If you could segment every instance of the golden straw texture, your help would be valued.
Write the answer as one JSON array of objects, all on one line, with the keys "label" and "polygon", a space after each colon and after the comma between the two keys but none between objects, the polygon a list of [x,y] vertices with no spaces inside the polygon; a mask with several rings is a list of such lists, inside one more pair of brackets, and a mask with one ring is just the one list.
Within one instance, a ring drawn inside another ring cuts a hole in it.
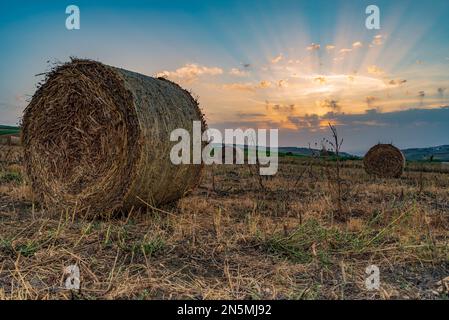
[{"label": "golden straw texture", "polygon": [[170,160],[170,150],[175,142],[170,142],[170,132],[177,128],[183,128],[192,133],[192,120],[202,121],[204,131],[206,126],[197,102],[187,91],[167,80],[154,78],[88,60],[73,59],[68,63],[58,66],[48,73],[45,81],[36,92],[24,112],[22,141],[24,148],[24,157],[27,173],[31,180],[34,192],[47,208],[69,209],[92,214],[109,215],[118,209],[127,209],[147,203],[153,205],[163,204],[180,198],[197,184],[201,176],[202,165],[173,165]]},{"label": "golden straw texture", "polygon": [[399,178],[402,174],[404,170],[405,164],[405,158],[403,154],[399,149],[394,146],[390,144],[378,144],[371,148],[367,153],[364,158],[364,164],[365,170],[368,174],[386,178]]}]

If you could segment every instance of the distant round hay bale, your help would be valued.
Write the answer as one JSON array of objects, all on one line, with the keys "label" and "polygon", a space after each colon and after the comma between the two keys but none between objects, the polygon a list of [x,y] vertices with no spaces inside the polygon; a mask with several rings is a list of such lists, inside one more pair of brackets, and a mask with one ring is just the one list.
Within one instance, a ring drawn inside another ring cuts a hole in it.
[{"label": "distant round hay bale", "polygon": [[181,127],[193,133],[193,121],[201,121],[203,131],[207,128],[197,101],[177,84],[164,79],[158,79],[88,60],[72,59],[72,61],[56,67],[47,75],[44,83],[36,92],[24,112],[22,140],[26,170],[35,193],[48,208],[74,208],[78,211],[92,214],[109,215],[117,210],[143,206],[144,204],[159,205],[178,199],[198,184],[201,176],[202,165],[172,164],[170,160],[170,151],[175,142],[170,142],[170,132]]},{"label": "distant round hay bale", "polygon": [[365,170],[368,174],[377,176],[385,178],[399,178],[402,174],[404,170],[405,164],[405,158],[403,154],[399,149],[394,146],[390,144],[378,144],[373,147],[368,151],[363,160],[364,164]]}]

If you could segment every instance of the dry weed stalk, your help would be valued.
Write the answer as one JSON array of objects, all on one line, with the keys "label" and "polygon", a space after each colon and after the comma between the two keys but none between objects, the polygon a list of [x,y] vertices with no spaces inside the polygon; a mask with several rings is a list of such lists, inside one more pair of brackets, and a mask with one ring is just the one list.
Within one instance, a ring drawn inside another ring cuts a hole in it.
[{"label": "dry weed stalk", "polygon": [[329,187],[335,190],[336,194],[334,198],[336,204],[337,218],[341,219],[345,219],[344,215],[343,204],[343,187],[346,183],[341,176],[341,170],[340,155],[341,147],[343,143],[343,138],[339,139],[338,133],[336,127],[329,123],[328,124],[332,134],[332,141],[324,139],[322,143],[322,155],[325,161],[329,161],[329,153],[326,147],[326,143],[331,147],[329,151],[332,151],[335,156],[335,165],[333,166],[333,170],[331,170],[332,166],[326,164],[325,166],[326,174],[328,178]]}]

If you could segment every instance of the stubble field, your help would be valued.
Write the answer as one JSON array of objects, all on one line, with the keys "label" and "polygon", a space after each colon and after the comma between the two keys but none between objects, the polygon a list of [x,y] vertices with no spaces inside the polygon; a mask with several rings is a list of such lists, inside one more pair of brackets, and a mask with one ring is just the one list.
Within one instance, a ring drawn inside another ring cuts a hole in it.
[{"label": "stubble field", "polygon": [[[21,165],[14,160],[0,162],[0,299],[294,299],[447,299],[449,283],[449,173],[444,164],[409,164],[401,179],[381,179],[370,177],[364,172],[361,161],[341,161],[340,179],[335,178],[335,161],[290,157],[281,157],[278,175],[270,179],[260,179],[248,165],[207,166],[200,187],[176,203],[159,208],[142,203],[143,207],[110,219],[85,219],[78,217],[73,207],[59,213],[42,209],[34,199]],[[80,268],[81,289],[77,292],[65,289],[65,267],[75,264]],[[380,273],[380,289],[367,290],[365,269],[371,265],[378,266]],[[337,191],[339,185],[342,190],[339,198]],[[20,161],[20,150],[16,148],[17,156]],[[6,151],[2,146],[2,158]]]}]

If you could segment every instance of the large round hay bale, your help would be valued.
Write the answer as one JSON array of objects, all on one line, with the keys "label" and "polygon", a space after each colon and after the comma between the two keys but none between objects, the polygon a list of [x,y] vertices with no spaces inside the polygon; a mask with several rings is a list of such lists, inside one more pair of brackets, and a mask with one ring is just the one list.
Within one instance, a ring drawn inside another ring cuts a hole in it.
[{"label": "large round hay bale", "polygon": [[390,144],[379,144],[374,146],[368,151],[363,160],[364,164],[365,170],[368,174],[373,175],[380,177],[387,178],[397,178],[401,176],[404,170],[405,164],[405,158],[403,154],[399,149],[394,146]]},{"label": "large round hay bale", "polygon": [[170,142],[170,132],[177,128],[184,128],[192,134],[193,121],[202,121],[202,131],[207,128],[197,102],[189,93],[176,84],[164,79],[158,79],[88,60],[73,59],[71,62],[58,66],[48,73],[44,82],[36,92],[24,112],[22,140],[26,170],[36,194],[48,208],[68,208],[93,214],[108,215],[118,209],[127,209],[146,204],[157,205],[177,200],[198,184],[201,175],[202,165],[173,165],[170,160],[170,151],[175,142]]}]

